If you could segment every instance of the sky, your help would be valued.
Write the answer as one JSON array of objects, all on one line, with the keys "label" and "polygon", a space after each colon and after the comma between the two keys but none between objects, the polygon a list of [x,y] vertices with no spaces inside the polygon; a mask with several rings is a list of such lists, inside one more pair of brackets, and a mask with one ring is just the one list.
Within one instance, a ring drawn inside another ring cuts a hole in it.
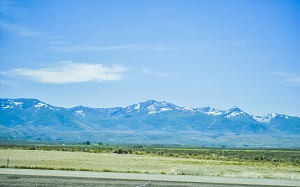
[{"label": "sky", "polygon": [[264,116],[271,112],[296,116],[300,116],[300,1],[286,0],[174,0],[147,0],[143,1],[133,0],[32,0],[0,0],[0,98],[35,98],[55,106],[72,107],[80,105],[92,107],[123,107],[151,99],[170,102],[179,106],[190,107],[199,107],[208,106],[224,110],[237,106],[249,114]]}]

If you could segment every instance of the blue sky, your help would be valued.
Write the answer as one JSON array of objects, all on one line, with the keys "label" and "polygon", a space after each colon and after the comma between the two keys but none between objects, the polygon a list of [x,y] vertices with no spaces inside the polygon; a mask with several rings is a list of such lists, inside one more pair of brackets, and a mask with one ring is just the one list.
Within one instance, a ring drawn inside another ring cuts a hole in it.
[{"label": "blue sky", "polygon": [[96,107],[104,107],[125,106],[150,99],[171,102],[180,106],[198,107],[209,106],[221,109],[226,109],[236,106],[251,114],[258,115],[265,115],[273,112],[300,116],[300,1],[284,0],[235,1],[195,0],[166,0],[162,1],[112,0],[108,1],[88,0],[40,0],[12,1],[0,0],[0,98],[36,98],[56,106],[70,107],[81,105]]}]

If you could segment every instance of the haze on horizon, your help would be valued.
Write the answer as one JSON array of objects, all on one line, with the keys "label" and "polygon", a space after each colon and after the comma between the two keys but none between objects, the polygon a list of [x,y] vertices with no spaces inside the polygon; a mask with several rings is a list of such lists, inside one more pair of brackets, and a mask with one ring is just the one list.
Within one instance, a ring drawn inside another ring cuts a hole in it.
[{"label": "haze on horizon", "polygon": [[249,0],[244,1],[192,0],[138,1],[124,0],[102,1],[92,0],[84,1],[76,0],[72,1],[60,0],[42,1],[2,0],[0,6],[0,98],[35,98],[56,106],[71,107],[82,105],[92,107],[107,107],[126,106],[150,99],[170,102],[180,106],[197,107],[209,106],[220,109],[227,109],[236,106],[251,114],[263,116],[269,113],[277,113],[300,116],[300,7],[300,2],[295,0],[277,0],[269,1]]}]

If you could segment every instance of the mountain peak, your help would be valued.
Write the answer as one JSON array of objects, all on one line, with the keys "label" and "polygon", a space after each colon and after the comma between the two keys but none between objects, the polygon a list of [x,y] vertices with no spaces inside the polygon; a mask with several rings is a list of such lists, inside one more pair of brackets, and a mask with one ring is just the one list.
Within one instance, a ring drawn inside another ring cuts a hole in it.
[{"label": "mountain peak", "polygon": [[139,102],[140,103],[147,104],[151,104],[159,102],[155,100],[145,100],[147,101]]},{"label": "mountain peak", "polygon": [[125,108],[126,112],[129,113],[150,114],[152,114],[159,113],[179,109],[181,108],[171,103],[164,101],[148,100],[147,101],[141,102],[137,104],[131,105]]},{"label": "mountain peak", "polygon": [[208,115],[213,115],[215,116],[220,115],[224,112],[218,109],[212,108],[208,106],[204,106],[206,107],[203,107],[196,110],[199,111]]},{"label": "mountain peak", "polygon": [[243,111],[241,109],[236,106],[233,107],[228,110],[233,111]]},{"label": "mountain peak", "polygon": [[231,118],[237,116],[244,116],[249,115],[243,111],[239,108],[235,106],[225,111],[224,114],[226,118]]}]

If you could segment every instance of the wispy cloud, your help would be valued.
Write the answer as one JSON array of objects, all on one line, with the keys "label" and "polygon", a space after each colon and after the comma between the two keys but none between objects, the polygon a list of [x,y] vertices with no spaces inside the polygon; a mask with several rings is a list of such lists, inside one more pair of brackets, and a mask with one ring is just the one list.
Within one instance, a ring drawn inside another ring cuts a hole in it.
[{"label": "wispy cloud", "polygon": [[43,33],[39,31],[28,28],[23,26],[19,24],[13,23],[9,23],[2,21],[0,21],[0,28],[4,29],[17,34],[18,35],[24,37],[30,37],[39,36],[43,35]]},{"label": "wispy cloud", "polygon": [[21,34],[19,35],[24,36],[29,36],[27,37],[32,36],[36,36],[44,34],[42,32],[30,31],[23,31],[19,33]]},{"label": "wispy cloud", "polygon": [[167,77],[171,75],[171,74],[163,72],[157,72],[156,71],[155,76],[160,77]]},{"label": "wispy cloud", "polygon": [[163,72],[153,71],[148,68],[145,68],[145,67],[141,69],[143,73],[147,75],[151,75],[157,77],[167,77],[171,75],[171,74]]},{"label": "wispy cloud", "polygon": [[102,51],[119,50],[129,50],[137,48],[137,46],[135,45],[124,45],[110,46],[106,47],[94,46],[85,46],[75,45],[73,46],[54,46],[53,48],[59,51],[71,52],[86,51]]},{"label": "wispy cloud", "polygon": [[126,50],[130,50],[134,51],[141,50],[151,50],[160,51],[173,50],[177,50],[181,48],[172,47],[168,46],[152,45],[134,44],[128,44],[126,45],[122,45],[104,46],[95,46],[81,45],[63,46],[53,46],[52,48],[58,51],[67,52],[71,52],[90,51],[107,51]]},{"label": "wispy cloud", "polygon": [[142,68],[142,72],[146,74],[151,74],[151,70],[147,68]]},{"label": "wispy cloud", "polygon": [[40,42],[42,41],[41,45],[43,46],[47,45],[45,43],[53,40],[53,36],[47,32],[46,32],[39,28],[34,28],[28,25],[26,20],[28,20],[28,17],[32,16],[31,12],[28,11],[28,9],[23,7],[21,2],[21,5],[19,1],[4,0],[0,0],[0,13],[1,17],[0,22],[0,29],[4,30],[20,37],[28,39],[28,38],[33,39],[30,41],[36,42],[36,41]]},{"label": "wispy cloud", "polygon": [[46,83],[58,84],[77,83],[95,81],[114,81],[123,79],[123,73],[128,69],[125,67],[120,65],[116,65],[111,67],[107,67],[101,64],[76,63],[69,61],[61,61],[56,66],[52,67],[36,69],[24,68],[19,68],[4,72],[1,72],[2,75],[11,76],[15,76],[21,78],[29,79],[37,82]]},{"label": "wispy cloud", "polygon": [[18,19],[23,19],[27,13],[26,12],[26,11],[18,6],[17,7],[18,2],[14,1],[6,0],[1,0],[0,3],[0,14],[1,14],[3,18]]},{"label": "wispy cloud", "polygon": [[253,42],[241,41],[229,41],[227,42],[207,42],[190,45],[186,47],[186,49],[195,50],[202,50],[214,48],[223,47],[239,47],[251,44]]},{"label": "wispy cloud", "polygon": [[18,32],[22,30],[24,30],[24,28],[19,25],[11,23],[3,22],[5,21],[0,21],[0,28],[7,30],[14,31],[14,32]]},{"label": "wispy cloud", "polygon": [[206,43],[202,43],[184,44],[135,44],[113,45],[109,46],[91,45],[53,45],[52,48],[53,49],[57,51],[64,52],[75,52],[96,51],[117,51],[121,50],[134,51],[168,51],[189,50],[202,50],[219,47],[238,47],[243,45],[247,45],[250,43],[248,42],[210,42]]},{"label": "wispy cloud", "polygon": [[285,72],[273,72],[272,74],[278,77],[280,77],[281,81],[282,81],[290,85],[299,86],[300,86],[300,75],[293,74]]}]

